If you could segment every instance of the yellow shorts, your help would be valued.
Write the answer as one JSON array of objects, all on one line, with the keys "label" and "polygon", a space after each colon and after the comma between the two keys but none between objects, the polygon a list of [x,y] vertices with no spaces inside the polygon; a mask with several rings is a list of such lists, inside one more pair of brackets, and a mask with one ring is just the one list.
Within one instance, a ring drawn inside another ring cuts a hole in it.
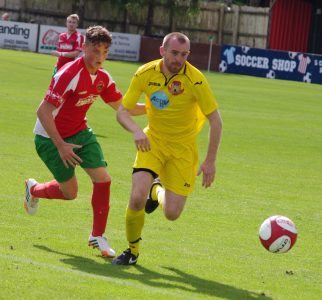
[{"label": "yellow shorts", "polygon": [[149,169],[159,175],[161,182],[165,188],[179,195],[187,196],[193,191],[197,174],[198,160],[198,150],[196,142],[183,143],[164,141],[160,139],[153,137],[147,133],[151,146],[151,150],[148,152],[144,152],[138,151],[136,157],[133,167],[136,168],[144,168]]}]

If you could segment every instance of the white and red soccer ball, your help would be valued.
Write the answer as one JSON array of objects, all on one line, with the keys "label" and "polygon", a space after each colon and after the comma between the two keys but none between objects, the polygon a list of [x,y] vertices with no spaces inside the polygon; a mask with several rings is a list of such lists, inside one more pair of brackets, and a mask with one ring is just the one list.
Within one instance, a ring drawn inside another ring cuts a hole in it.
[{"label": "white and red soccer ball", "polygon": [[294,245],[296,241],[297,237],[297,230],[294,223],[288,218],[284,216],[273,216],[268,218],[264,221],[260,227],[259,232],[259,238],[263,246],[269,251],[275,253],[284,253],[290,250]]}]

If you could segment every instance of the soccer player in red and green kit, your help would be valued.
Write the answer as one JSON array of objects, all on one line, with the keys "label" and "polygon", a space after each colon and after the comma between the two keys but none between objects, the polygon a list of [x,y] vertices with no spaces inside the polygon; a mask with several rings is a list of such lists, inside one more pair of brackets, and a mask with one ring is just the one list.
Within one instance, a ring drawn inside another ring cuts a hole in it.
[{"label": "soccer player in red and green kit", "polygon": [[57,50],[52,52],[52,55],[58,57],[55,67],[54,74],[65,64],[72,61],[80,55],[82,50],[82,46],[84,42],[84,36],[79,32],[77,32],[77,28],[79,23],[79,16],[76,14],[72,14],[67,17],[66,22],[67,32],[60,33],[57,48]]},{"label": "soccer player in red and green kit", "polygon": [[[72,200],[77,197],[78,187],[77,179],[75,175],[75,168],[78,164],[83,168],[90,178],[93,184],[93,191],[91,200],[93,212],[93,224],[89,239],[89,245],[99,249],[103,256],[114,257],[115,253],[104,236],[109,211],[111,178],[106,169],[106,163],[100,146],[93,131],[87,124],[86,113],[95,100],[100,96],[106,104],[117,110],[121,103],[122,95],[108,72],[101,67],[106,58],[112,41],[112,36],[106,28],[99,26],[94,26],[87,29],[85,42],[83,46],[84,56],[64,65],[54,76],[47,92],[37,111],[38,118],[34,130],[36,151],[52,174],[54,179],[45,183],[40,183],[31,178],[25,181],[26,192],[24,202],[25,209],[30,214],[35,214],[38,207],[39,198],[48,199],[55,199]],[[145,114],[145,105],[137,104],[131,113],[136,114]]]}]

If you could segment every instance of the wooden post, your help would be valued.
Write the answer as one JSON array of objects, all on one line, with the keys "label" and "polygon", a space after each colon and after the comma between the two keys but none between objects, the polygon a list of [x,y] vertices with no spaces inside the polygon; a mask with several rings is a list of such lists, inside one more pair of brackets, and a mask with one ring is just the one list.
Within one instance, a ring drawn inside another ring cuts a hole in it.
[{"label": "wooden post", "polygon": [[23,19],[23,15],[26,13],[27,7],[27,5],[26,0],[21,0],[20,3],[19,13],[18,17],[18,21],[22,22],[26,21]]},{"label": "wooden post", "polygon": [[129,12],[127,6],[125,6],[123,16],[123,31],[124,33],[128,33],[129,31],[129,22],[130,24],[129,16]]},{"label": "wooden post", "polygon": [[78,8],[77,11],[80,19],[79,23],[79,27],[82,28],[84,27],[84,23],[85,11],[85,0],[80,0],[78,4]]},{"label": "wooden post", "polygon": [[222,45],[223,39],[223,31],[224,19],[225,9],[225,5],[221,5],[219,10],[218,27],[218,45]]},{"label": "wooden post", "polygon": [[240,7],[238,5],[234,5],[233,12],[233,20],[232,37],[232,41],[233,45],[237,45],[238,43],[239,24],[240,12]]},{"label": "wooden post", "polygon": [[146,22],[144,26],[144,35],[146,36],[150,36],[152,33],[152,27],[153,23],[154,13],[155,0],[149,0],[147,6],[148,4],[148,10],[147,15]]},{"label": "wooden post", "polygon": [[209,42],[209,47],[208,62],[208,69],[207,67],[208,72],[210,71],[211,67],[212,52],[213,40],[213,36],[209,36],[208,40]]}]

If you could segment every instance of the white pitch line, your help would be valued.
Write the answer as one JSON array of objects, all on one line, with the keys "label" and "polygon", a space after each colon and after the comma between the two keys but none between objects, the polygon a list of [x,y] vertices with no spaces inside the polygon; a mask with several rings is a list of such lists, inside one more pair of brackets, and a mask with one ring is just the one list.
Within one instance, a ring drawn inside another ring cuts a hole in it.
[{"label": "white pitch line", "polygon": [[138,283],[127,281],[123,279],[117,279],[112,277],[108,277],[100,275],[92,274],[84,272],[78,270],[70,269],[50,264],[22,258],[14,256],[0,254],[0,259],[18,262],[26,264],[33,264],[33,265],[61,272],[76,274],[84,277],[88,277],[109,282],[119,285],[124,286],[124,285],[140,290],[144,289],[149,291],[155,293],[174,296],[177,298],[186,299],[196,299],[185,296],[183,296],[177,293],[173,293],[165,289],[161,289],[153,287],[149,287],[145,284],[141,284],[138,287]]}]

